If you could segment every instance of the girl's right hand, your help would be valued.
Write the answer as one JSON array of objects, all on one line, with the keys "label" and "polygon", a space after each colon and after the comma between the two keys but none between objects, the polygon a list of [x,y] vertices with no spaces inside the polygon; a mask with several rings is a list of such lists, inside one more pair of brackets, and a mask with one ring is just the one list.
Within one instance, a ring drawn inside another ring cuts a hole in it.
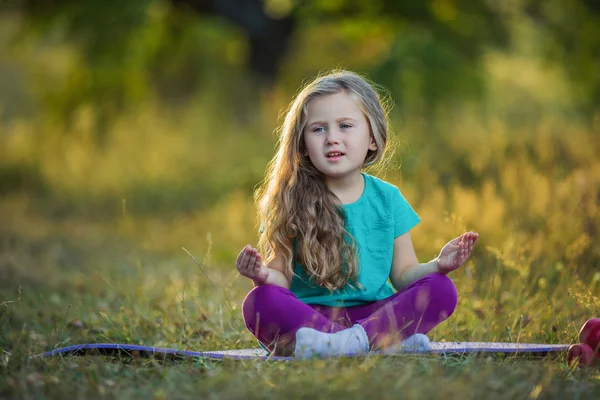
[{"label": "girl's right hand", "polygon": [[247,245],[239,254],[236,263],[236,268],[240,274],[252,280],[258,285],[266,283],[267,279],[269,276],[269,270],[262,262],[262,258],[258,251],[249,245]]}]

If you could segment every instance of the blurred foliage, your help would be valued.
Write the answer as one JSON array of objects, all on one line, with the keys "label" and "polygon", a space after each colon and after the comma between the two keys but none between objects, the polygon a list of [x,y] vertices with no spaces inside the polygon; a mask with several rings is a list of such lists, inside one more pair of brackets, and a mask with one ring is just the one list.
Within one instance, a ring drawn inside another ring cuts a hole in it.
[{"label": "blurred foliage", "polygon": [[[208,230],[214,232],[217,255],[227,261],[255,234],[251,195],[273,153],[278,115],[302,82],[327,68],[343,67],[361,72],[388,90],[396,105],[391,114],[396,150],[392,165],[383,175],[399,185],[423,217],[424,240],[415,244],[427,254],[444,243],[431,242],[460,232],[441,231],[438,220],[462,217],[465,229],[478,229],[498,249],[515,238],[527,237],[531,265],[566,263],[592,271],[600,261],[599,252],[589,245],[597,238],[600,189],[598,166],[600,116],[595,78],[597,11],[591,2],[541,2],[516,0],[509,3],[438,0],[430,2],[292,1],[241,2],[247,7],[259,5],[265,21],[295,18],[295,30],[273,84],[266,86],[252,74],[249,35],[232,11],[221,10],[213,2],[138,0],[106,11],[109,3],[18,0],[3,3],[0,27],[0,98],[3,114],[0,130],[0,194],[3,199],[17,199],[53,221],[72,216],[96,222],[133,218],[132,225],[167,224],[173,241],[159,237],[154,245],[173,248],[187,234],[203,237]],[[486,256],[490,262],[506,254],[490,250]],[[577,29],[569,27],[570,17],[580,22]]]},{"label": "blurred foliage", "polygon": [[[552,65],[558,62],[573,87],[578,107],[590,117],[600,101],[600,81],[596,72],[600,61],[600,33],[599,8],[596,2],[581,0],[486,2],[466,0],[397,1],[271,0],[218,1],[204,0],[134,0],[123,3],[84,1],[11,0],[3,7],[5,13],[19,20],[21,40],[36,48],[65,43],[73,49],[72,59],[60,74],[45,77],[53,82],[39,89],[44,108],[64,121],[80,106],[94,105],[101,128],[125,109],[130,109],[152,95],[171,101],[188,101],[194,93],[221,86],[229,93],[236,91],[240,103],[255,101],[262,82],[257,74],[271,82],[264,90],[271,90],[278,81],[289,81],[288,64],[298,64],[303,68],[292,84],[332,65],[318,60],[327,57],[322,50],[330,46],[338,48],[333,65],[346,65],[369,74],[378,82],[391,89],[400,105],[412,111],[426,114],[441,105],[468,98],[479,100],[485,93],[481,63],[488,50],[522,47],[522,36],[533,37],[521,51]],[[311,38],[310,60],[298,62],[296,48],[307,37]],[[255,40],[260,29],[269,34],[262,48],[258,48]],[[283,20],[291,21],[286,31],[268,30]],[[280,36],[292,37],[287,49],[278,44]],[[253,114],[257,110],[239,105],[239,113]],[[226,76],[245,76],[232,82]]]}]

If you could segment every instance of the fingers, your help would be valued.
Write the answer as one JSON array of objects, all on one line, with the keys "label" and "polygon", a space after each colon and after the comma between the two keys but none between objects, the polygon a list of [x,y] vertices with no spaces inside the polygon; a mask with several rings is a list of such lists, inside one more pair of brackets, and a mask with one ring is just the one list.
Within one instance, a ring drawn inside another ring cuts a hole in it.
[{"label": "fingers", "polygon": [[468,240],[466,240],[465,240],[464,236],[460,243],[459,242],[458,257],[461,265],[468,257],[469,253],[469,249]]},{"label": "fingers", "polygon": [[466,259],[470,253],[472,248],[472,232],[468,232],[463,235],[463,241],[462,245],[463,252],[462,256]]},{"label": "fingers", "polygon": [[257,252],[256,252],[254,268],[254,272],[258,275],[262,267],[262,259],[261,255]]},{"label": "fingers", "polygon": [[237,269],[242,273],[246,273],[253,267],[254,263],[254,255],[253,250],[254,250],[251,246],[247,245],[240,253],[238,257],[238,261],[236,263]]},{"label": "fingers", "polygon": [[469,247],[469,254],[471,253],[474,246],[479,236],[478,233],[472,232],[468,232],[470,233],[469,238],[469,243],[468,241]]},{"label": "fingers", "polygon": [[247,244],[240,253],[237,260],[236,265],[239,271],[247,269],[247,266],[249,262],[250,255],[249,250],[251,247]]},{"label": "fingers", "polygon": [[239,272],[243,275],[249,277],[257,276],[260,272],[263,265],[262,262],[262,258],[259,252],[254,248],[247,244],[242,250],[238,256],[238,259],[236,263],[236,266]]},{"label": "fingers", "polygon": [[469,232],[465,233],[458,238],[456,239],[460,239],[459,244],[459,248],[462,246],[466,246],[469,254],[471,253],[473,247],[479,236],[479,234],[475,232]]},{"label": "fingers", "polygon": [[458,245],[458,246],[457,254],[460,265],[467,258],[469,249],[469,233],[464,234],[460,236],[460,241]]},{"label": "fingers", "polygon": [[479,234],[475,232],[467,232],[461,236],[461,240],[459,244],[459,248],[458,252],[461,259],[465,260],[469,257],[472,252],[474,246],[479,236]]},{"label": "fingers", "polygon": [[247,251],[249,255],[249,258],[247,268],[248,272],[252,274],[255,274],[256,270],[256,262],[257,254],[258,254],[257,250],[252,247],[250,247]]},{"label": "fingers", "polygon": [[252,247],[249,251],[250,255],[250,259],[249,263],[248,268],[250,272],[255,273],[256,271],[257,257],[257,253],[255,249],[253,248]]}]

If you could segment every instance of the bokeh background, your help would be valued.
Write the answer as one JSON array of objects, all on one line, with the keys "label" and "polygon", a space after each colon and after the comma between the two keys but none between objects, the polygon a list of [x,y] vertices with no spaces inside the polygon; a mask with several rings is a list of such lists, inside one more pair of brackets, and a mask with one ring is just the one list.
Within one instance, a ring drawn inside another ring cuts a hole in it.
[{"label": "bokeh background", "polygon": [[452,321],[435,331],[436,339],[571,341],[582,322],[600,309],[600,250],[599,244],[600,163],[600,3],[586,0],[521,0],[499,1],[443,0],[414,1],[354,0],[137,0],[121,1],[5,0],[0,3],[0,282],[4,349],[45,349],[59,344],[107,340],[139,343],[235,348],[254,344],[242,324],[239,306],[251,284],[237,276],[233,263],[243,245],[257,243],[257,224],[252,196],[274,151],[280,115],[302,83],[331,68],[351,69],[379,84],[389,103],[395,151],[388,166],[370,172],[397,184],[424,221],[412,232],[420,262],[432,259],[446,242],[468,229],[481,233],[473,258],[453,276],[462,298]]}]

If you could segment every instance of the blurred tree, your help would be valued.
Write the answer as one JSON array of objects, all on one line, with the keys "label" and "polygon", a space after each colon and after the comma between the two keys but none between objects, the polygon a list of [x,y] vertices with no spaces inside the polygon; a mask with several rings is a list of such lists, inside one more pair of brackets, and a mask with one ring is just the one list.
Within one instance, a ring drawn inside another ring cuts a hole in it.
[{"label": "blurred tree", "polygon": [[268,14],[262,0],[168,0],[174,7],[184,11],[192,10],[200,15],[217,15],[242,28],[248,36],[250,56],[248,62],[249,68],[258,78],[263,80],[268,84],[272,84],[296,23],[292,15],[281,15],[274,17]]},{"label": "blurred tree", "polygon": [[[36,34],[45,41],[50,33],[74,45],[79,51],[78,62],[61,85],[44,93],[48,105],[59,115],[66,116],[82,104],[93,104],[99,115],[99,121],[106,121],[157,88],[160,94],[175,97],[191,93],[219,74],[231,77],[223,80],[236,88],[235,100],[249,102],[257,86],[269,86],[274,83],[291,40],[298,27],[318,27],[325,24],[339,24],[348,37],[360,38],[366,23],[385,27],[393,33],[393,45],[378,63],[368,67],[376,80],[393,90],[402,88],[402,101],[413,104],[422,104],[421,110],[428,110],[440,102],[454,101],[458,97],[479,96],[482,90],[478,64],[480,56],[491,47],[504,47],[518,39],[509,27],[525,15],[534,19],[544,31],[545,40],[540,44],[549,58],[569,59],[566,69],[579,89],[582,103],[598,104],[600,85],[598,71],[600,30],[598,3],[590,0],[518,0],[507,2],[461,0],[397,1],[375,0],[132,0],[125,1],[68,0],[8,0],[3,8],[21,15],[25,23],[25,32]],[[249,70],[251,79],[233,77]]]},{"label": "blurred tree", "polygon": [[[600,1],[596,0],[521,0],[523,13],[531,20],[538,31],[539,42],[541,51],[545,59],[560,62],[570,80],[578,106],[589,116],[593,117],[595,113],[600,113]],[[499,10],[507,17],[514,19],[519,16],[502,6]]]}]

